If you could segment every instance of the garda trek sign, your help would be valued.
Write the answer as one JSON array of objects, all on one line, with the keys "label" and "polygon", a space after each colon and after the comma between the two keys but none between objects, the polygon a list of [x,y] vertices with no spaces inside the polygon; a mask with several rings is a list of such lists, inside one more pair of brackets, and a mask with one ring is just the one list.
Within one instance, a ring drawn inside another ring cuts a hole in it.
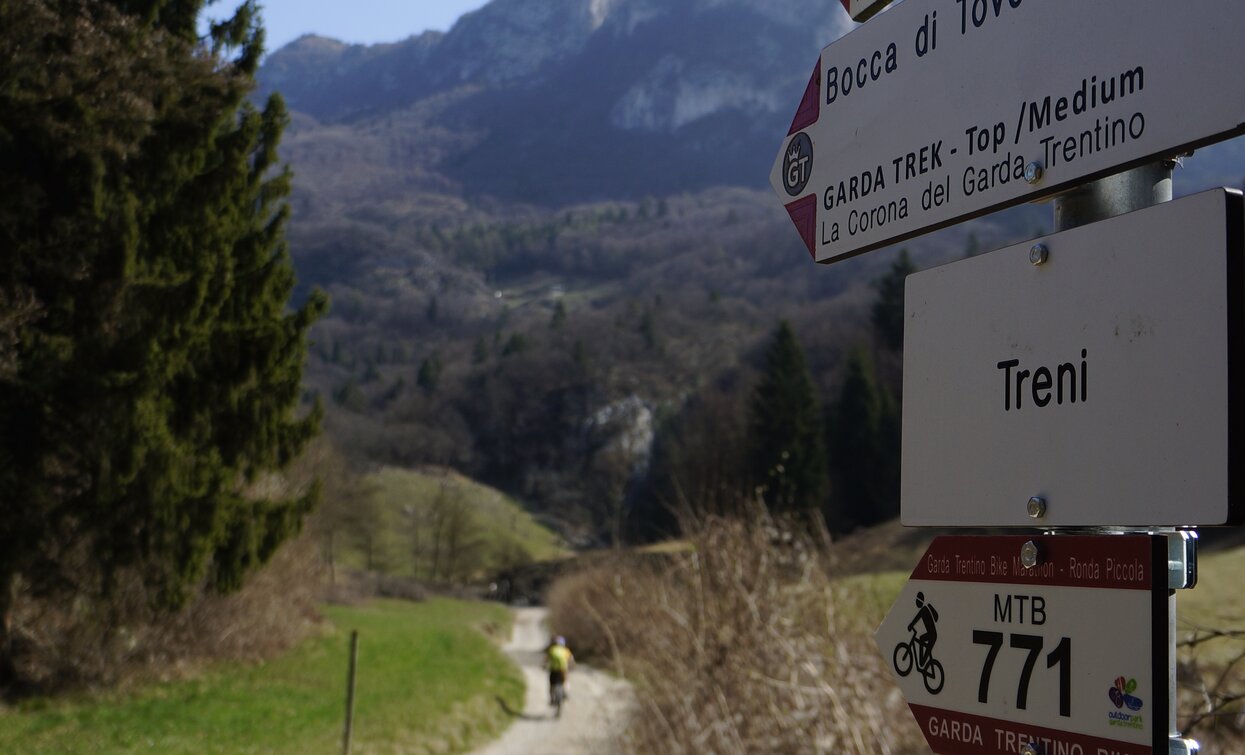
[{"label": "garda trek sign", "polygon": [[906,281],[901,494],[902,523],[911,526],[1135,527],[1239,524],[1245,469],[1239,450],[1245,440],[1245,401],[1239,389],[1245,378],[1245,262],[1242,197],[1239,192],[1217,189],[911,275]]},{"label": "garda trek sign", "polygon": [[1241,133],[1245,119],[1245,79],[1236,69],[1245,21],[1245,3],[1240,0],[1094,0],[1088,3],[1047,0],[904,0],[824,49],[771,171],[771,183],[817,262],[832,262],[1016,204],[1045,197],[1100,177]]},{"label": "garda trek sign", "polygon": [[875,636],[932,750],[940,755],[990,755],[1026,752],[1079,755],[1167,755],[1168,739],[1167,539],[1160,536],[987,537],[949,536],[935,538]]}]

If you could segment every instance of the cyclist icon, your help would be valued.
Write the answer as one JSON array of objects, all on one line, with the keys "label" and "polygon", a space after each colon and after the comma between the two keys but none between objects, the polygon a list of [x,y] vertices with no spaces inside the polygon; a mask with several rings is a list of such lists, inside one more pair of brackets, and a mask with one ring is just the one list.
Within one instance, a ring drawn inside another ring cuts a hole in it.
[{"label": "cyclist icon", "polygon": [[933,658],[932,651],[937,639],[936,623],[939,617],[937,611],[931,603],[926,602],[923,592],[918,592],[916,597],[917,613],[907,628],[912,634],[911,639],[896,646],[893,656],[893,662],[896,672],[901,676],[907,676],[915,665],[922,675],[924,685],[930,694],[939,694],[945,682],[945,672],[941,663]]}]

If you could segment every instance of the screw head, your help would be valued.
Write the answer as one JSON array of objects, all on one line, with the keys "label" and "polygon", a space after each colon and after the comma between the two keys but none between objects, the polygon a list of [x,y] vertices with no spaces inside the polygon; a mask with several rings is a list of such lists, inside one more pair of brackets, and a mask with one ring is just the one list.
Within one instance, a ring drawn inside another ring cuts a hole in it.
[{"label": "screw head", "polygon": [[1039,266],[1048,261],[1049,255],[1049,248],[1044,244],[1039,243],[1031,247],[1029,254],[1029,261],[1035,266]]},{"label": "screw head", "polygon": [[1045,516],[1047,507],[1044,499],[1035,495],[1029,499],[1027,503],[1027,513],[1030,518],[1039,519]]},{"label": "screw head", "polygon": [[1042,755],[1042,750],[1034,743],[1030,742],[1023,745],[1020,750],[1021,755]]},{"label": "screw head", "polygon": [[1026,569],[1036,567],[1040,562],[1040,556],[1039,547],[1034,541],[1030,540],[1025,543],[1021,549],[1021,563]]},{"label": "screw head", "polygon": [[1039,163],[1035,161],[1029,163],[1025,166],[1025,170],[1024,174],[1026,182],[1032,185],[1041,181],[1043,174],[1043,166]]}]

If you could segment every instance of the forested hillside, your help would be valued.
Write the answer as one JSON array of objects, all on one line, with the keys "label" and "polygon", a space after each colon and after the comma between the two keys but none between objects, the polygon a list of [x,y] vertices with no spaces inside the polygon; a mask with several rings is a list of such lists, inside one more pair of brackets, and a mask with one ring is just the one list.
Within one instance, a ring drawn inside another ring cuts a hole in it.
[{"label": "forested hillside", "polygon": [[[424,33],[393,44],[366,47],[307,36],[270,55],[259,73],[261,94],[280,90],[291,104],[292,120],[284,153],[295,173],[290,239],[301,287],[323,286],[334,298],[331,313],[315,327],[306,391],[327,401],[326,431],[345,452],[373,464],[447,466],[500,487],[526,502],[580,543],[611,541],[624,533],[668,531],[671,505],[713,506],[754,493],[750,407],[777,324],[786,319],[809,368],[829,462],[821,504],[835,527],[847,529],[895,510],[894,490],[863,479],[859,443],[879,445],[864,456],[898,446],[869,428],[899,414],[900,337],[886,314],[875,325],[873,307],[882,299],[893,314],[902,292],[875,285],[897,260],[898,248],[823,269],[811,264],[788,220],[764,184],[773,155],[821,47],[851,27],[836,4],[758,3],[741,0],[495,0],[443,33]],[[1050,206],[1036,204],[986,218],[907,244],[913,266],[921,268],[1040,234],[1050,228]],[[1193,158],[1177,178],[1177,194],[1217,182],[1237,183],[1243,164],[1240,144],[1230,143]]]}]

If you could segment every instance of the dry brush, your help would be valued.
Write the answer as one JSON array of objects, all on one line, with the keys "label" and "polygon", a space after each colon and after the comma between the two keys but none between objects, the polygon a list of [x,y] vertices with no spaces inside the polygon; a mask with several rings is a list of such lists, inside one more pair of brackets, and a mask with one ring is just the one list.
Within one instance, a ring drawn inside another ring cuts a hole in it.
[{"label": "dry brush", "polygon": [[828,554],[824,542],[795,533],[807,530],[763,517],[753,524],[715,518],[694,529],[691,550],[662,560],[623,558],[576,573],[555,584],[548,595],[552,622],[558,632],[567,636],[581,658],[595,659],[635,683],[641,708],[633,718],[627,745],[637,753],[868,753],[875,755],[926,752],[920,735],[871,638],[872,626],[857,608],[860,597],[849,584],[833,581],[827,573]]}]

